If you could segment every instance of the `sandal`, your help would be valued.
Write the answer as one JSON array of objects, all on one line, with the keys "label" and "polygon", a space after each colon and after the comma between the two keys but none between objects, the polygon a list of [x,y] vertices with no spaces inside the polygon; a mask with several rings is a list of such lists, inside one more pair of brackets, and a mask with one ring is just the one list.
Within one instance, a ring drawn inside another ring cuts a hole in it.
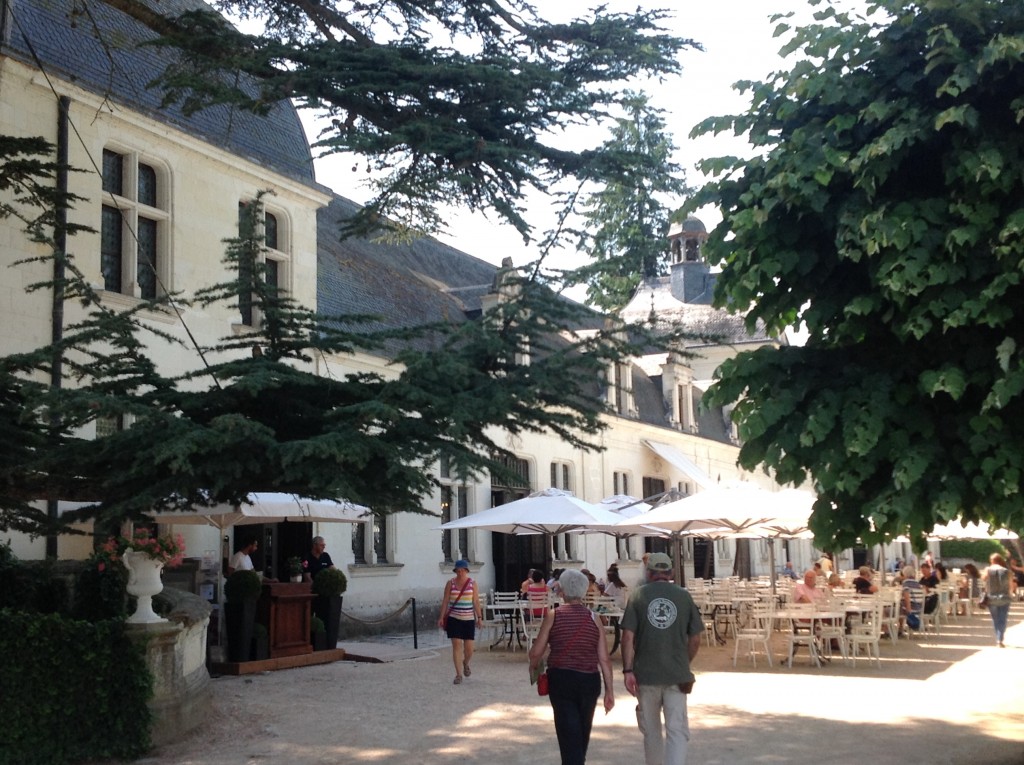
[{"label": "sandal", "polygon": [[454,679],[453,684],[457,685],[462,683],[463,679],[461,675],[457,675]]},{"label": "sandal", "polygon": [[471,670],[469,663],[464,663],[463,667],[464,671],[464,675],[467,677],[471,676],[472,673]]}]

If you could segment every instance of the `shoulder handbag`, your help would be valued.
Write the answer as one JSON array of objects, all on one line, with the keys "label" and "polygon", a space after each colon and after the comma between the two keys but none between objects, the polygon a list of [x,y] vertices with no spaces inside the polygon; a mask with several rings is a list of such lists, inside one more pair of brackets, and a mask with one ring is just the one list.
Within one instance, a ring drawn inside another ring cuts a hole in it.
[{"label": "shoulder handbag", "polygon": [[543,696],[547,696],[549,693],[549,682],[547,672],[545,671],[538,675],[536,686],[537,684],[538,695]]},{"label": "shoulder handbag", "polygon": [[978,600],[977,605],[980,607],[988,607],[990,603],[988,593],[984,593]]}]

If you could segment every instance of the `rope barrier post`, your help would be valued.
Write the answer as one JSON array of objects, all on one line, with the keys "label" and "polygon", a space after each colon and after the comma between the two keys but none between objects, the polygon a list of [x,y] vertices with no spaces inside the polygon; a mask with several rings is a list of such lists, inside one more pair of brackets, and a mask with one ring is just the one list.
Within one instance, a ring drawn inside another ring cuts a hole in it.
[{"label": "rope barrier post", "polygon": [[411,603],[412,619],[414,646],[414,650],[418,649],[418,632],[416,608],[416,600],[414,597],[410,599]]}]

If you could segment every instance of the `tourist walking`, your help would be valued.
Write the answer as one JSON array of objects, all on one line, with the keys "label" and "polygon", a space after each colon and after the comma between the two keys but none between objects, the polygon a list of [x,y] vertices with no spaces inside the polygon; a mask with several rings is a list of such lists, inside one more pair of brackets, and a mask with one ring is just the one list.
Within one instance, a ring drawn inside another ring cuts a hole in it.
[{"label": "tourist walking", "polygon": [[700,647],[704,629],[699,610],[688,592],[672,582],[672,561],[665,553],[652,553],[646,563],[647,582],[632,594],[622,619],[622,656],[625,687],[637,700],[637,721],[643,735],[646,765],[685,765],[689,736],[686,695],[692,690],[694,677],[690,666]]},{"label": "tourist walking", "polygon": [[562,765],[581,765],[585,763],[597,699],[600,695],[603,680],[605,713],[614,707],[612,670],[603,627],[598,623],[596,614],[582,603],[590,582],[580,571],[569,569],[560,574],[559,581],[564,605],[547,611],[537,637],[529,652],[531,673],[536,673],[545,654],[550,649],[546,660],[550,699]]},{"label": "tourist walking", "polygon": [[483,612],[475,581],[469,577],[469,563],[465,560],[457,560],[452,571],[456,574],[446,585],[441,601],[441,614],[438,624],[452,641],[452,657],[456,672],[453,683],[457,685],[463,683],[463,678],[471,675],[471,660],[473,656],[476,626],[483,623]]},{"label": "tourist walking", "polygon": [[992,620],[996,643],[1000,647],[1005,647],[1004,641],[1011,599],[1011,578],[1009,569],[1005,566],[1005,560],[1000,553],[992,553],[989,560],[990,564],[982,575],[984,582],[987,604]]}]

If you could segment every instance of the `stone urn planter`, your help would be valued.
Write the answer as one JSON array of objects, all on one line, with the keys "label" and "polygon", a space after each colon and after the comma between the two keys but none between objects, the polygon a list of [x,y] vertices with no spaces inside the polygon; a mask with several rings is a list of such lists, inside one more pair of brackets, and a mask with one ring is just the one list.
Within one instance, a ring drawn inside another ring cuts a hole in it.
[{"label": "stone urn planter", "polygon": [[161,573],[165,563],[144,552],[133,550],[126,550],[122,557],[128,572],[127,592],[137,599],[136,610],[126,619],[129,624],[151,624],[167,622],[167,619],[161,617],[153,611],[152,598],[163,590]]}]

